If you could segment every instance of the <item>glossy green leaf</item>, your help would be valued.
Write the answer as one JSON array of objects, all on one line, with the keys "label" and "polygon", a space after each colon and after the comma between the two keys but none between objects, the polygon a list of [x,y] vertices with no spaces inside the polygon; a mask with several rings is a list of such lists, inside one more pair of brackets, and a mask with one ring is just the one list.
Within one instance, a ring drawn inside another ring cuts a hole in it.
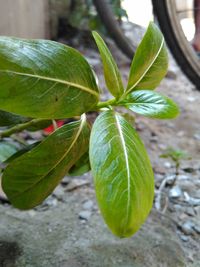
[{"label": "glossy green leaf", "polygon": [[78,176],[82,175],[87,172],[89,172],[91,168],[90,165],[89,159],[89,155],[88,150],[70,169],[68,173],[69,176]]},{"label": "glossy green leaf", "polygon": [[22,209],[29,209],[41,203],[54,189],[63,177],[80,157],[88,150],[89,136],[89,129],[84,118],[82,120],[65,125],[58,129],[41,143],[33,149],[14,160],[4,171],[2,179],[2,186],[4,191],[11,202],[16,207]]},{"label": "glossy green leaf", "polygon": [[17,147],[13,144],[8,142],[2,141],[4,142],[0,142],[0,163],[4,162],[11,156],[17,152]]},{"label": "glossy green leaf", "polygon": [[162,119],[171,119],[176,117],[179,113],[179,109],[177,105],[170,99],[169,98],[158,93],[154,91],[148,90],[139,90],[133,92],[127,96],[125,100],[121,102],[121,104],[132,111],[148,117]]},{"label": "glossy green leaf", "polygon": [[102,214],[107,224],[113,233],[120,237],[128,237],[134,234],[145,220],[152,206],[154,193],[154,183],[153,174],[150,162],[144,146],[138,135],[132,126],[121,116],[113,111],[106,111],[99,116],[95,122],[92,129],[90,143],[90,158],[91,168],[94,178],[97,200]]},{"label": "glossy green leaf", "polygon": [[168,64],[168,59],[166,46],[164,40],[164,38],[162,34],[154,23],[150,23],[148,28],[140,44],[137,49],[131,65],[127,89],[126,90],[126,94],[134,90],[143,89],[155,89],[159,84],[162,79],[163,79],[167,72]]},{"label": "glossy green leaf", "polygon": [[124,90],[122,81],[120,73],[116,63],[112,55],[107,46],[101,37],[97,32],[93,32],[93,36],[95,40],[99,50],[101,57],[103,65],[105,81],[108,88],[114,97],[118,98],[123,94]]},{"label": "glossy green leaf", "polygon": [[5,37],[0,37],[0,109],[18,114],[35,118],[57,119],[71,117],[80,115],[85,112],[90,110],[97,104],[99,96],[98,90],[92,69],[82,55],[74,49],[65,45],[51,41],[43,40],[29,40]]},{"label": "glossy green leaf", "polygon": [[[0,126],[11,126],[17,124],[23,123],[29,120],[28,119],[28,118],[23,117],[12,113],[1,110],[0,111]],[[0,87],[1,89],[1,85],[0,83]]]}]

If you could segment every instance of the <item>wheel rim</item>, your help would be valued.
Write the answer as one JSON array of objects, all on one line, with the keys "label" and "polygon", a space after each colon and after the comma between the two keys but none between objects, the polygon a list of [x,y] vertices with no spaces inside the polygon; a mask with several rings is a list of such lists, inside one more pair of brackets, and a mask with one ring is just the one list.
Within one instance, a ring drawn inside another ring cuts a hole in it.
[{"label": "wheel rim", "polygon": [[170,21],[174,23],[172,24],[171,25],[171,26],[178,41],[178,43],[182,52],[183,52],[187,60],[197,74],[199,74],[200,72],[200,61],[194,50],[191,46],[186,38],[181,25],[180,22],[178,15],[177,8],[175,0],[168,0],[167,2],[166,0],[166,5],[168,12],[169,18],[170,16]]}]

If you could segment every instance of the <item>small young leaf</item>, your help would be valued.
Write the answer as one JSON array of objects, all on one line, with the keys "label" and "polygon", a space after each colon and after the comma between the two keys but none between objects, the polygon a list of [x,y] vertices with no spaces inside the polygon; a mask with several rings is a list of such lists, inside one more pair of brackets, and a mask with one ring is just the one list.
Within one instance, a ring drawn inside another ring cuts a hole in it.
[{"label": "small young leaf", "polygon": [[120,103],[119,104],[124,106],[132,111],[148,117],[162,119],[171,119],[176,117],[179,113],[179,109],[177,105],[170,99],[156,92],[149,90],[139,90],[131,93],[127,96],[127,98]]},{"label": "small young leaf", "polygon": [[113,233],[120,237],[128,237],[134,234],[145,220],[152,206],[154,191],[154,183],[153,174],[150,162],[144,146],[138,135],[132,126],[121,116],[110,110],[103,113],[98,117],[93,126],[91,134],[89,155],[90,157],[91,168],[94,178],[97,200],[102,214],[107,224]]},{"label": "small young leaf", "polygon": [[92,109],[98,101],[99,97],[98,89],[93,72],[89,64],[79,52],[72,48],[62,44],[51,41],[43,40],[29,40],[6,37],[0,37],[0,82],[1,86],[0,95],[0,109],[22,115],[34,118],[59,119],[81,115],[83,113]]},{"label": "small young leaf", "polygon": [[11,202],[16,207],[22,209],[29,209],[41,203],[54,189],[63,177],[80,157],[88,150],[89,136],[89,129],[84,118],[82,120],[65,125],[58,129],[41,143],[30,151],[24,154],[11,162],[5,170],[2,179],[2,186],[4,191]]},{"label": "small young leaf", "polygon": [[154,23],[150,23],[148,28],[140,44],[137,49],[131,65],[127,89],[126,90],[126,94],[127,94],[134,90],[143,89],[155,89],[166,74],[168,66],[168,59],[166,47],[164,42],[164,38],[160,31]]},{"label": "small young leaf", "polygon": [[93,31],[92,33],[98,47],[101,57],[103,65],[105,81],[106,81],[106,84],[112,95],[116,97],[118,99],[123,93],[124,92],[123,85],[120,73],[116,63],[111,53],[105,43],[101,37],[97,32]]}]

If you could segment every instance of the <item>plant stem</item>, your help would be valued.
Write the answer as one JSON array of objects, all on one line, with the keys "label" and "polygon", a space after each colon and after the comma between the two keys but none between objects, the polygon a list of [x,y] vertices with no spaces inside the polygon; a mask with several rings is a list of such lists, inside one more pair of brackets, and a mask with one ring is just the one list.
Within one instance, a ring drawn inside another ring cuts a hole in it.
[{"label": "plant stem", "polygon": [[0,132],[0,138],[8,137],[13,134],[24,130],[31,126],[37,125],[39,123],[46,120],[47,119],[34,119],[32,120],[31,120],[25,123],[15,125],[15,126],[11,128],[4,131]]},{"label": "plant stem", "polygon": [[116,99],[114,98],[112,99],[111,99],[107,101],[103,102],[99,102],[97,105],[97,107],[98,109],[106,107],[111,106],[116,104]]}]

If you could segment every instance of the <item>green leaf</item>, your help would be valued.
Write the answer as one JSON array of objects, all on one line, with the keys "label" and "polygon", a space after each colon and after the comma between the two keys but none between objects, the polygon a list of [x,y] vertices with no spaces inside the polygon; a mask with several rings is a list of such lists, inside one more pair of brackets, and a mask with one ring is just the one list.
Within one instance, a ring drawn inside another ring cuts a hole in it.
[{"label": "green leaf", "polygon": [[8,142],[2,141],[4,142],[0,142],[0,163],[4,162],[11,156],[17,152],[17,147],[13,144]]},{"label": "green leaf", "polygon": [[148,28],[140,44],[137,49],[131,65],[127,89],[126,90],[126,94],[127,94],[134,90],[143,89],[155,89],[159,84],[162,79],[163,79],[167,72],[168,65],[168,61],[167,50],[165,45],[164,38],[162,34],[154,23],[150,23]]},{"label": "green leaf", "polygon": [[4,191],[11,202],[16,207],[22,209],[29,209],[39,204],[50,194],[73,165],[88,149],[89,137],[89,130],[84,117],[82,120],[68,124],[56,130],[53,134],[49,136],[41,143],[33,149],[14,160],[4,171],[2,179],[2,186]]},{"label": "green leaf", "polygon": [[82,55],[74,49],[65,45],[51,41],[43,40],[29,40],[5,37],[0,37],[0,109],[18,114],[35,118],[57,119],[77,116],[92,109],[98,101],[99,97],[98,89],[92,69]]},{"label": "green leaf", "polygon": [[98,47],[101,57],[103,65],[105,81],[108,88],[114,97],[115,96],[117,99],[123,94],[124,90],[123,85],[120,73],[116,63],[111,53],[105,43],[101,37],[97,32],[93,31],[92,33]]},{"label": "green leaf", "polygon": [[120,237],[128,237],[134,234],[145,220],[152,206],[154,193],[154,183],[153,174],[150,162],[144,146],[138,135],[132,126],[121,116],[113,111],[106,111],[99,116],[95,122],[91,133],[90,146],[90,158],[91,168],[94,178],[97,200],[102,214],[107,224],[113,233]]},{"label": "green leaf", "polygon": [[[28,119],[28,118],[23,117],[12,113],[1,110],[0,111],[0,126],[11,126],[17,124],[23,123],[29,120]],[[0,85],[1,87],[1,83]]]},{"label": "green leaf", "polygon": [[171,119],[176,117],[179,113],[179,109],[177,105],[170,99],[160,94],[150,90],[138,90],[128,95],[127,98],[120,103],[118,104],[124,106],[132,111],[148,117],[162,119]]},{"label": "green leaf", "polygon": [[89,155],[88,150],[70,169],[68,173],[69,176],[79,176],[84,174],[85,173],[90,171],[91,169],[89,159]]},{"label": "green leaf", "polygon": [[176,149],[172,147],[168,147],[164,154],[161,154],[160,157],[163,158],[170,158],[174,161],[176,162],[182,160],[186,160],[187,158],[187,160],[191,159],[191,158],[187,152],[179,149]]}]

